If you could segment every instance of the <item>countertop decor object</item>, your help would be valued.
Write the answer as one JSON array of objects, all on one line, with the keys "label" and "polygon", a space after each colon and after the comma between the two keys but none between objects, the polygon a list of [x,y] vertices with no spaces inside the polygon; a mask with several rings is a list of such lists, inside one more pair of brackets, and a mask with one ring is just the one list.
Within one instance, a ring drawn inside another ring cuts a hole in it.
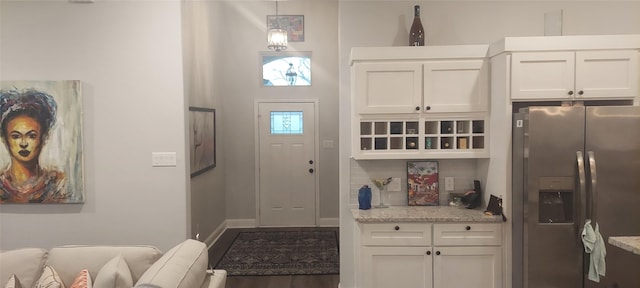
[{"label": "countertop decor object", "polygon": [[379,197],[380,200],[378,205],[374,206],[377,208],[385,208],[390,207],[384,203],[384,195],[387,188],[387,185],[392,181],[392,177],[389,177],[383,180],[373,179],[372,180],[373,184],[378,188],[380,194]]},{"label": "countertop decor object", "polygon": [[439,178],[438,161],[407,161],[407,179],[408,201],[408,206],[435,206],[439,205]]},{"label": "countertop decor object", "polygon": [[409,46],[425,46],[425,35],[423,26],[421,22],[420,13],[420,6],[415,4],[414,9],[414,18],[411,26],[409,36],[410,40]]},{"label": "countertop decor object", "polygon": [[359,189],[358,193],[359,209],[363,210],[367,210],[371,208],[371,188],[367,186],[369,185],[364,185]]},{"label": "countertop decor object", "polygon": [[640,255],[640,236],[613,236],[608,238],[608,243],[612,245],[628,251],[634,254]]}]

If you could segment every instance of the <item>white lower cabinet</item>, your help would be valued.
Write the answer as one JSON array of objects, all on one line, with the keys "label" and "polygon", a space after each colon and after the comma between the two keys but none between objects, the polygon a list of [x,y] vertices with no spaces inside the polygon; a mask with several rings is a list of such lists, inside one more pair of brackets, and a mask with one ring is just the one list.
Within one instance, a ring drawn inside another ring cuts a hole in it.
[{"label": "white lower cabinet", "polygon": [[362,248],[363,271],[362,284],[358,287],[383,288],[431,288],[433,283],[432,276],[432,265],[433,265],[430,248],[424,247],[376,247],[366,246]]},{"label": "white lower cabinet", "polygon": [[483,288],[498,288],[502,287],[502,248],[497,246],[477,247],[434,247],[435,252],[433,258],[433,287],[444,288],[466,287]]},{"label": "white lower cabinet", "polygon": [[502,224],[494,223],[389,223],[362,224],[358,225],[360,230],[358,249],[358,287],[365,288],[454,288],[463,287],[486,288],[502,288]]}]

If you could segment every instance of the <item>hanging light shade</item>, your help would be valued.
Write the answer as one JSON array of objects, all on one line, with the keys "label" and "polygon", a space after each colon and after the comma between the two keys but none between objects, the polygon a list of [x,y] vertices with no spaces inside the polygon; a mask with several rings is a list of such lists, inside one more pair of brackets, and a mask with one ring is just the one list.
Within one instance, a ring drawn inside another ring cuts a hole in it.
[{"label": "hanging light shade", "polygon": [[286,50],[287,48],[287,31],[283,29],[279,28],[273,28],[269,30],[268,35],[268,48],[277,51]]},{"label": "hanging light shade", "polygon": [[287,49],[287,30],[280,28],[279,24],[278,9],[278,1],[276,0],[276,13],[275,26],[270,28],[268,32],[268,48],[272,50],[279,51]]}]

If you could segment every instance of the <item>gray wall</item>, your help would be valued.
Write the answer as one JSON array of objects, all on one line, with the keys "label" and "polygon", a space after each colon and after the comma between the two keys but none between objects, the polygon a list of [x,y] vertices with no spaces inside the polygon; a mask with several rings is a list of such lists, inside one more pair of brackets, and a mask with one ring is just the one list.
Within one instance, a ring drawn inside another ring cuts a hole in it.
[{"label": "gray wall", "polygon": [[[83,85],[85,181],[86,204],[48,205],[0,205],[0,249],[33,246],[47,248],[64,244],[150,244],[166,250],[188,237],[189,207],[189,196],[186,192],[188,175],[185,166],[185,101],[183,86],[180,1],[97,1],[93,4],[75,4],[64,1],[1,1],[0,8],[0,80],[81,80]],[[153,152],[177,152],[177,167],[151,167],[151,154]]]},{"label": "gray wall", "polygon": [[220,32],[221,41],[213,53],[220,61],[216,63],[215,78],[220,79],[220,88],[224,111],[223,138],[226,159],[225,176],[227,218],[234,220],[250,220],[256,218],[256,183],[254,177],[254,169],[257,164],[254,150],[255,142],[255,123],[254,106],[257,100],[288,99],[317,99],[319,107],[319,144],[324,140],[333,140],[336,148],[320,148],[320,159],[317,159],[319,180],[320,218],[338,218],[338,147],[338,121],[337,117],[338,101],[338,46],[337,37],[338,29],[338,1],[279,1],[279,15],[304,15],[305,42],[289,42],[288,51],[310,51],[312,55],[312,87],[261,87],[261,64],[260,53],[268,50],[266,46],[266,15],[275,14],[275,1],[210,1],[213,10],[220,10],[217,18],[211,24],[214,29]]},{"label": "gray wall", "polygon": [[[349,55],[352,47],[380,46],[404,46],[408,41],[408,32],[413,16],[413,5],[421,4],[422,22],[426,32],[426,45],[490,44],[506,36],[544,36],[544,13],[564,10],[563,30],[565,35],[602,34],[640,34],[640,1],[523,1],[515,0],[493,1],[468,0],[464,1],[389,1],[343,0],[339,3],[340,111],[340,121],[345,124],[340,126],[340,181],[341,287],[346,288],[354,287],[354,266],[353,243],[354,223],[349,209],[356,207],[352,197],[364,175],[382,175],[379,167],[388,165],[390,173],[397,173],[402,165],[395,161],[383,161],[374,165],[357,163],[349,159],[350,153],[350,109],[349,105],[350,90]],[[463,165],[464,169],[474,168],[474,164],[470,162],[457,163],[451,160],[444,165]],[[479,168],[487,166],[484,159],[475,164]]]},{"label": "gray wall", "polygon": [[182,3],[183,9],[184,71],[185,95],[190,106],[216,109],[216,168],[192,178],[190,182],[191,208],[191,235],[194,239],[199,234],[199,240],[210,242],[226,219],[225,182],[225,153],[224,136],[225,111],[222,106],[223,94],[220,88],[222,79],[216,75],[218,69],[215,64],[220,61],[221,55],[211,52],[219,49],[216,43],[222,43],[220,29],[214,29],[213,21],[220,18],[220,9],[212,9],[205,1],[190,1]]}]

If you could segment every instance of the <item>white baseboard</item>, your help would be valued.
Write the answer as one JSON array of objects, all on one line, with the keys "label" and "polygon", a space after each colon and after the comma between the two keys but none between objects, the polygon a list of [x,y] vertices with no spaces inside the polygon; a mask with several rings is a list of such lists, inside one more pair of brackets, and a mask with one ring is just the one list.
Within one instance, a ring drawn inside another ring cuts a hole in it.
[{"label": "white baseboard", "polygon": [[339,225],[339,218],[320,218],[318,222],[318,226],[323,227],[338,227]]},{"label": "white baseboard", "polygon": [[208,236],[203,242],[208,246],[206,247],[211,248],[213,244],[214,244],[227,228],[227,224],[225,220]]},{"label": "white baseboard", "polygon": [[209,234],[203,242],[207,245],[208,248],[211,248],[213,245],[224,232],[227,228],[253,228],[257,227],[255,223],[256,223],[255,219],[228,219],[222,222],[210,235]]},{"label": "white baseboard", "polygon": [[227,228],[256,228],[257,224],[256,219],[228,219],[224,222],[226,222]]}]

